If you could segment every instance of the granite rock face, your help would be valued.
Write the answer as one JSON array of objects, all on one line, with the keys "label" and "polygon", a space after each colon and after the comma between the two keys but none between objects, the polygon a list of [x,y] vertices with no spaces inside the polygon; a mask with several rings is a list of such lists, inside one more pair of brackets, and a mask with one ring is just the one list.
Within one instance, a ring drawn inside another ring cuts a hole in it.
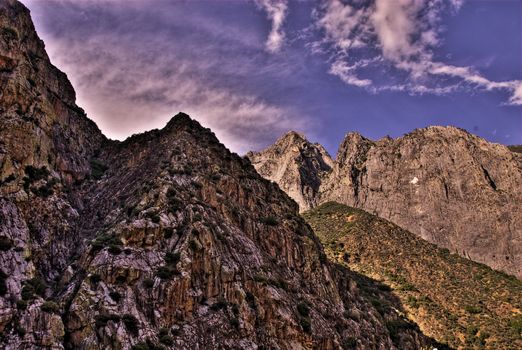
[{"label": "granite rock face", "polygon": [[[348,133],[339,148],[337,156],[329,172],[315,177],[321,180],[316,195],[301,206],[301,211],[320,203],[334,201],[363,209],[389,220],[431,242],[476,261],[522,278],[522,182],[522,158],[520,153],[513,152],[503,145],[490,143],[461,129],[450,127],[428,127],[413,132],[397,139],[386,138],[373,142],[356,133]],[[279,179],[273,175],[281,173],[284,165],[268,167],[264,164],[285,164],[278,159],[285,159],[293,153],[278,154],[273,152],[273,146],[262,152],[249,154],[260,174],[281,184],[282,189],[300,187],[302,172],[315,172],[314,168],[299,160],[295,168],[307,168],[299,171],[284,171],[285,176]],[[289,195],[299,203],[303,203],[303,194],[296,195],[290,191]],[[303,147],[299,141],[295,147]],[[308,143],[308,147],[317,147]]]},{"label": "granite rock face", "polygon": [[[230,152],[206,129],[182,113],[173,118],[165,128],[134,136],[123,142],[109,141],[75,104],[73,90],[65,75],[50,64],[41,41],[35,33],[28,10],[16,1],[0,0],[0,276],[0,347],[7,349],[101,349],[154,349],[162,347],[182,349],[417,349],[433,342],[397,312],[382,313],[363,295],[347,270],[328,262],[319,242],[311,229],[298,214],[298,206],[275,184],[262,178],[248,160]],[[408,326],[397,330],[388,326],[399,321]],[[322,170],[328,163],[314,164]]]},{"label": "granite rock face", "polygon": [[262,152],[256,153],[251,151],[246,155],[250,160],[260,175],[270,180],[275,182],[291,197],[298,203],[301,211],[307,210],[317,205],[319,189],[324,177],[333,167],[333,161],[325,149],[319,144],[313,144],[307,141],[304,135],[291,131],[286,134],[282,137],[273,145]]}]

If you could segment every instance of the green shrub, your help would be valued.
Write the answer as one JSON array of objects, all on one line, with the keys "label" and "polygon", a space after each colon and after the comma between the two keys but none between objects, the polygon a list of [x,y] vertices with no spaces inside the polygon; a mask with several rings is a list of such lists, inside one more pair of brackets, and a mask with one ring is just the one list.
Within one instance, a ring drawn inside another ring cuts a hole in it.
[{"label": "green shrub", "polygon": [[171,265],[175,266],[180,260],[180,253],[178,252],[173,253],[171,252],[167,252],[165,258],[165,262],[169,265]]},{"label": "green shrub", "polygon": [[29,300],[33,298],[35,294],[43,297],[45,296],[45,292],[48,287],[44,280],[38,277],[33,278],[25,281],[21,291],[22,299]]},{"label": "green shrub", "polygon": [[139,331],[139,323],[137,319],[133,315],[129,314],[124,314],[122,318],[122,320],[127,330],[133,334],[137,335]]},{"label": "green shrub", "polygon": [[149,289],[153,287],[154,285],[154,280],[150,278],[146,278],[143,280],[143,284],[145,288]]},{"label": "green shrub", "polygon": [[299,322],[301,327],[305,333],[311,334],[311,324],[309,319],[307,318],[301,318]]},{"label": "green shrub", "polygon": [[300,303],[297,305],[297,309],[300,315],[304,317],[309,317],[310,311],[309,306],[305,303]]},{"label": "green shrub", "polygon": [[98,180],[101,179],[104,174],[108,169],[108,166],[107,166],[99,160],[97,159],[93,159],[90,161],[91,169],[91,175],[94,179]]},{"label": "green shrub", "polygon": [[219,300],[210,307],[212,309],[210,310],[216,311],[224,309],[227,307],[227,302],[224,300]]},{"label": "green shrub", "polygon": [[172,238],[174,232],[173,228],[164,228],[163,233],[165,239],[169,239]]},{"label": "green shrub", "polygon": [[276,217],[272,216],[268,216],[268,217],[261,218],[260,221],[266,225],[270,226],[274,226],[278,225],[278,221]]},{"label": "green shrub", "polygon": [[235,328],[239,328],[240,324],[239,320],[235,317],[230,319],[230,325]]},{"label": "green shrub", "polygon": [[257,306],[256,302],[255,297],[252,293],[248,292],[246,292],[245,300],[246,300],[248,304],[252,309],[256,309],[257,307]]},{"label": "green shrub", "polygon": [[8,276],[4,272],[0,270],[0,295],[3,296],[7,293],[8,289],[6,280]]},{"label": "green shrub", "polygon": [[3,236],[1,236],[0,239],[0,251],[7,251],[11,249],[13,245],[13,244],[12,240],[7,237]]},{"label": "green shrub", "polygon": [[471,305],[465,305],[464,308],[465,311],[471,314],[477,314],[481,313],[482,309],[479,307]]},{"label": "green shrub", "polygon": [[159,339],[160,343],[161,343],[168,346],[172,346],[174,343],[174,341],[172,337],[168,335],[161,335]]},{"label": "green shrub", "polygon": [[139,342],[131,347],[131,350],[150,350],[150,348],[146,342]]},{"label": "green shrub", "polygon": [[106,247],[111,246],[122,246],[123,244],[119,238],[113,235],[112,235],[104,233],[99,235],[91,242],[92,250],[94,252],[101,250]]},{"label": "green shrub", "polygon": [[118,322],[120,321],[120,317],[118,315],[114,314],[102,313],[103,314],[96,315],[95,318],[95,323],[96,327],[100,328],[101,327],[105,327],[109,321]]},{"label": "green shrub", "polygon": [[121,247],[119,245],[111,244],[108,249],[108,252],[114,255],[119,255],[122,251]]},{"label": "green shrub", "polygon": [[119,292],[115,291],[111,291],[109,294],[110,298],[116,302],[119,302],[121,300],[122,296]]},{"label": "green shrub", "polygon": [[28,306],[28,302],[25,300],[17,300],[16,303],[18,309],[21,310],[26,310],[27,306]]},{"label": "green shrub", "polygon": [[522,335],[522,316],[516,316],[508,322],[510,328],[514,330],[516,334]]},{"label": "green shrub", "polygon": [[50,172],[49,171],[45,166],[40,168],[37,168],[33,166],[29,165],[25,167],[25,173],[27,176],[27,181],[30,183],[43,179],[45,179],[49,176]]},{"label": "green shrub", "polygon": [[56,302],[52,301],[45,301],[41,306],[41,310],[48,313],[58,313],[60,309],[59,305]]},{"label": "green shrub", "polygon": [[94,284],[96,284],[100,282],[101,280],[102,279],[100,274],[94,273],[96,274],[91,274],[89,278],[91,283]]},{"label": "green shrub", "polygon": [[170,279],[175,275],[177,274],[177,270],[171,266],[162,266],[160,267],[159,267],[156,273],[156,276],[164,280],[166,280]]}]

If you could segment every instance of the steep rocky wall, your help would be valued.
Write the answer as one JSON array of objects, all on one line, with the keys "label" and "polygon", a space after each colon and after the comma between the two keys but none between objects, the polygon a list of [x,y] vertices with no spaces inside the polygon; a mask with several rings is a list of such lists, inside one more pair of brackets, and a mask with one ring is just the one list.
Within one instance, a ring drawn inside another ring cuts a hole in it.
[{"label": "steep rocky wall", "polygon": [[[318,189],[315,196],[305,202],[301,210],[320,203],[335,201],[367,210],[391,221],[429,241],[481,263],[517,276],[522,275],[522,157],[504,146],[490,143],[461,129],[450,127],[427,127],[396,139],[385,138],[376,142],[367,139],[356,133],[348,133],[340,147],[331,171],[320,176]],[[295,194],[301,183],[301,171],[289,170],[279,179],[273,175],[281,172],[281,160],[292,156],[292,152],[273,153],[273,147],[261,152],[248,154],[262,175],[279,183],[283,190],[295,189],[287,193],[301,205],[303,194]],[[315,169],[298,160],[293,169],[305,168],[313,174]],[[276,164],[270,168],[264,164]]]},{"label": "steep rocky wall", "polygon": [[250,152],[246,155],[262,176],[277,183],[284,191],[298,203],[301,211],[307,210],[317,205],[317,200],[322,179],[326,173],[330,171],[333,165],[333,161],[323,147],[318,144],[310,144],[302,134],[294,132],[289,132],[282,137],[273,145],[262,152]]}]

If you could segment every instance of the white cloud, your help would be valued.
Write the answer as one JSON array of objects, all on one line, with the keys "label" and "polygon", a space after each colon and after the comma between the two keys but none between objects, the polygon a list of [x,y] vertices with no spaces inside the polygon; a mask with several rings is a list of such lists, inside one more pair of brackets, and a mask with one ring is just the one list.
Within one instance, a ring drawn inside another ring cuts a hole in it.
[{"label": "white cloud", "polygon": [[343,81],[348,84],[360,87],[366,87],[371,85],[372,81],[368,79],[362,79],[358,78],[355,72],[358,66],[357,65],[350,66],[345,62],[341,60],[336,60],[331,66],[329,72],[330,73],[339,77]]},{"label": "white cloud", "polygon": [[282,47],[285,39],[285,35],[283,29],[283,24],[287,14],[287,8],[288,8],[286,0],[257,0],[258,5],[262,7],[267,13],[268,18],[271,22],[271,29],[266,42],[266,49],[270,52],[278,52]]},{"label": "white cloud", "polygon": [[[182,43],[175,49],[167,50],[165,42],[158,39],[137,38],[133,34],[113,36],[109,34],[89,35],[86,40],[78,41],[73,38],[61,37],[46,41],[46,47],[53,63],[65,71],[76,89],[78,103],[110,138],[123,139],[129,135],[154,128],[162,128],[171,117],[179,111],[183,111],[213,130],[221,141],[234,151],[240,153],[259,148],[274,134],[282,133],[290,129],[308,130],[307,119],[290,108],[275,105],[246,92],[224,86],[219,77],[212,77],[218,66],[225,74],[241,74],[252,67],[242,67],[240,62],[228,62],[225,56],[222,61],[206,60],[207,55],[185,56]],[[213,52],[214,47],[200,47],[201,51]],[[135,45],[138,39],[143,46]]]},{"label": "white cloud", "polygon": [[[316,12],[316,24],[323,34],[322,46],[330,47],[331,61],[330,73],[337,76],[345,83],[377,92],[385,90],[406,91],[413,94],[445,94],[461,89],[503,90],[511,94],[508,104],[522,105],[522,82],[517,80],[496,82],[486,78],[472,67],[459,67],[435,60],[433,51],[440,43],[439,35],[440,31],[439,25],[442,15],[449,11],[457,11],[463,4],[464,0],[377,0],[366,2],[355,2],[345,3],[340,0],[330,0]],[[407,73],[403,83],[387,84],[377,83],[368,77],[361,77],[361,68],[366,67],[373,57],[375,65],[385,63],[397,70]],[[360,62],[367,63],[360,66]]]}]

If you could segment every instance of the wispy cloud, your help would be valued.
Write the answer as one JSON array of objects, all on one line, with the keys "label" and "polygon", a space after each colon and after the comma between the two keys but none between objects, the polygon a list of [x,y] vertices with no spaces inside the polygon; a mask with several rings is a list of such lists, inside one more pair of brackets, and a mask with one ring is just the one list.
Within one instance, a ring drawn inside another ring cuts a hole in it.
[{"label": "wispy cloud", "polygon": [[[68,28],[76,28],[73,33],[59,29],[45,33],[46,46],[52,61],[67,73],[77,90],[78,102],[109,137],[122,139],[131,134],[154,128],[161,128],[177,111],[184,111],[215,131],[220,140],[233,150],[240,153],[263,146],[276,135],[293,128],[306,130],[309,122],[307,117],[287,106],[273,103],[259,96],[251,86],[261,90],[265,76],[289,74],[289,65],[263,52],[262,42],[256,43],[256,35],[192,13],[190,17],[182,20],[183,12],[164,8],[148,14],[139,2],[133,2],[130,9],[126,3],[106,3],[103,12],[97,13],[97,5],[93,2],[71,12],[70,21],[77,20],[80,13],[85,17],[87,27],[96,20],[98,30],[82,30],[83,25],[63,24]],[[47,13],[48,16],[69,17],[59,13]]]},{"label": "wispy cloud", "polygon": [[288,5],[286,0],[256,0],[256,3],[266,11],[268,19],[271,21],[271,29],[268,36],[266,43],[266,49],[270,52],[278,52],[282,48],[285,38],[285,34],[283,30],[283,25],[285,18],[287,14]]},{"label": "wispy cloud", "polygon": [[[472,67],[460,67],[437,61],[434,57],[434,49],[441,43],[439,23],[443,15],[458,11],[464,0],[388,0],[358,1],[347,3],[337,0],[330,0],[315,12],[316,24],[322,34],[322,39],[319,43],[331,56],[330,73],[337,76],[347,84],[361,87],[373,92],[386,90],[405,91],[414,94],[432,93],[437,94],[444,94],[463,89],[503,90],[511,94],[508,104],[522,105],[522,80],[493,81],[485,77]],[[376,82],[370,74],[364,75],[369,65],[377,68],[385,63],[389,68],[386,74],[402,77],[402,82],[387,83],[382,81]]]}]

